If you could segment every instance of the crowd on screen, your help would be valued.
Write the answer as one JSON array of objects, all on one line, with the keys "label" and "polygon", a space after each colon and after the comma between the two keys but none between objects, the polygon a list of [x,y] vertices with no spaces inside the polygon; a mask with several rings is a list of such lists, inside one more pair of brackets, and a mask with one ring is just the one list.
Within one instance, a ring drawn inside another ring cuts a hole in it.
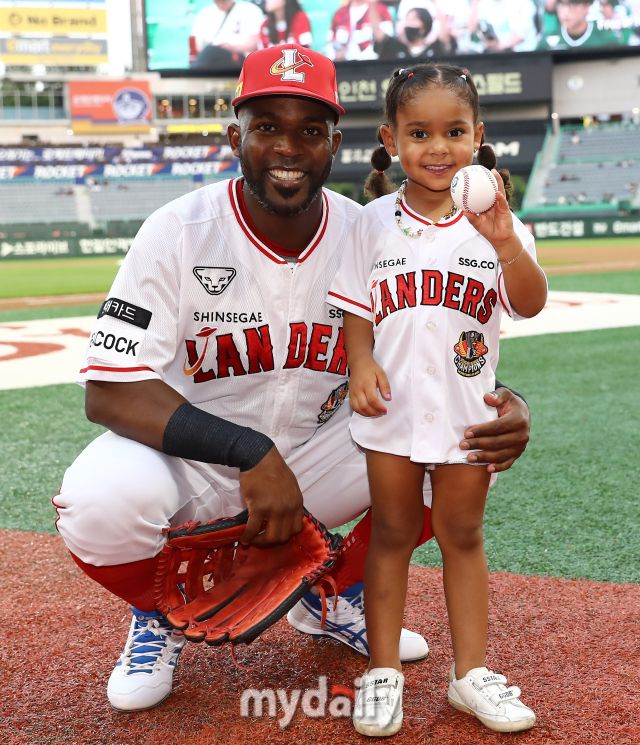
[{"label": "crowd on screen", "polygon": [[[190,41],[191,64],[196,67],[221,67],[240,64],[245,55],[257,49],[287,43],[293,43],[322,51],[333,60],[418,59],[446,55],[622,46],[640,46],[640,0],[462,0],[303,0],[212,0],[195,17]],[[328,11],[332,16],[326,39],[317,39],[310,17],[326,16]]]}]

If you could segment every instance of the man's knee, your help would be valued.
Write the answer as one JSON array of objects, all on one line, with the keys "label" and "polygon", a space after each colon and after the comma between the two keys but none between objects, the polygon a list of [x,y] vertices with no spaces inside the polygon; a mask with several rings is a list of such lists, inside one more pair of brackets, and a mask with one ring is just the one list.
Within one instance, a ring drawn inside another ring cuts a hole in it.
[{"label": "man's knee", "polygon": [[96,565],[113,564],[142,559],[156,554],[163,542],[162,528],[166,526],[178,503],[178,487],[163,455],[135,442],[113,436],[101,442],[95,441],[85,450],[66,472],[60,493],[53,500],[59,515],[57,527],[71,551],[83,560]]}]

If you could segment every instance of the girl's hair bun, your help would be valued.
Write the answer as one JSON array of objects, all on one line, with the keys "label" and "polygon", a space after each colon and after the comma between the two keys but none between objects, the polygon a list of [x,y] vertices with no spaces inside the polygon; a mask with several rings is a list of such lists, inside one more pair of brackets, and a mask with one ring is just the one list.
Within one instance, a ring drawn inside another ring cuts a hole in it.
[{"label": "girl's hair bun", "polygon": [[396,187],[389,179],[385,173],[390,167],[392,163],[391,157],[384,146],[380,128],[378,128],[377,137],[379,147],[374,148],[371,158],[371,163],[373,170],[368,177],[365,183],[364,189],[367,196],[371,199],[375,199],[395,191]]},{"label": "girl's hair bun", "polygon": [[483,166],[489,170],[491,170],[495,168],[497,164],[497,159],[493,148],[489,145],[483,144],[478,151],[477,156],[478,164]]}]

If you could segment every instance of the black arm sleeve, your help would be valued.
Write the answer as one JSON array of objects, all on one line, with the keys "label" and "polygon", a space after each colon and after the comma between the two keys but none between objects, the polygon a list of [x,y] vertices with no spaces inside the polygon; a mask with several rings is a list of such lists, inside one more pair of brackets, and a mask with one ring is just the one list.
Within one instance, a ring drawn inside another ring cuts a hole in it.
[{"label": "black arm sleeve", "polygon": [[270,438],[250,428],[241,426],[207,413],[188,403],[183,403],[174,413],[167,424],[163,438],[163,452],[169,455],[197,461],[235,467],[243,471],[249,470],[259,463],[275,444]]},{"label": "black arm sleeve", "polygon": [[523,401],[527,406],[528,407],[526,400],[521,394],[496,380],[495,386],[496,390],[499,388],[505,388],[510,391],[515,395],[523,400]]}]

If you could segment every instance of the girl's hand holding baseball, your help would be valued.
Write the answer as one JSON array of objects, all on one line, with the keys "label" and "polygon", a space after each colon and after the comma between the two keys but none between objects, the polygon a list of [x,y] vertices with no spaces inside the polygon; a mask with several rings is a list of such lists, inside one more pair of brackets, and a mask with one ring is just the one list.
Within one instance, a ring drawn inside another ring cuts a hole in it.
[{"label": "girl's hand holding baseball", "polygon": [[500,261],[508,261],[516,256],[522,247],[521,243],[514,230],[512,217],[507,200],[503,181],[498,171],[494,168],[492,172],[498,184],[499,190],[495,203],[490,209],[479,215],[465,211],[465,215],[474,228],[493,245]]},{"label": "girl's hand holding baseball", "polygon": [[382,416],[388,412],[378,393],[378,389],[384,399],[391,400],[391,393],[389,381],[383,368],[370,356],[369,359],[363,359],[359,361],[356,367],[352,367],[350,371],[349,396],[352,409],[357,413],[366,417]]}]

